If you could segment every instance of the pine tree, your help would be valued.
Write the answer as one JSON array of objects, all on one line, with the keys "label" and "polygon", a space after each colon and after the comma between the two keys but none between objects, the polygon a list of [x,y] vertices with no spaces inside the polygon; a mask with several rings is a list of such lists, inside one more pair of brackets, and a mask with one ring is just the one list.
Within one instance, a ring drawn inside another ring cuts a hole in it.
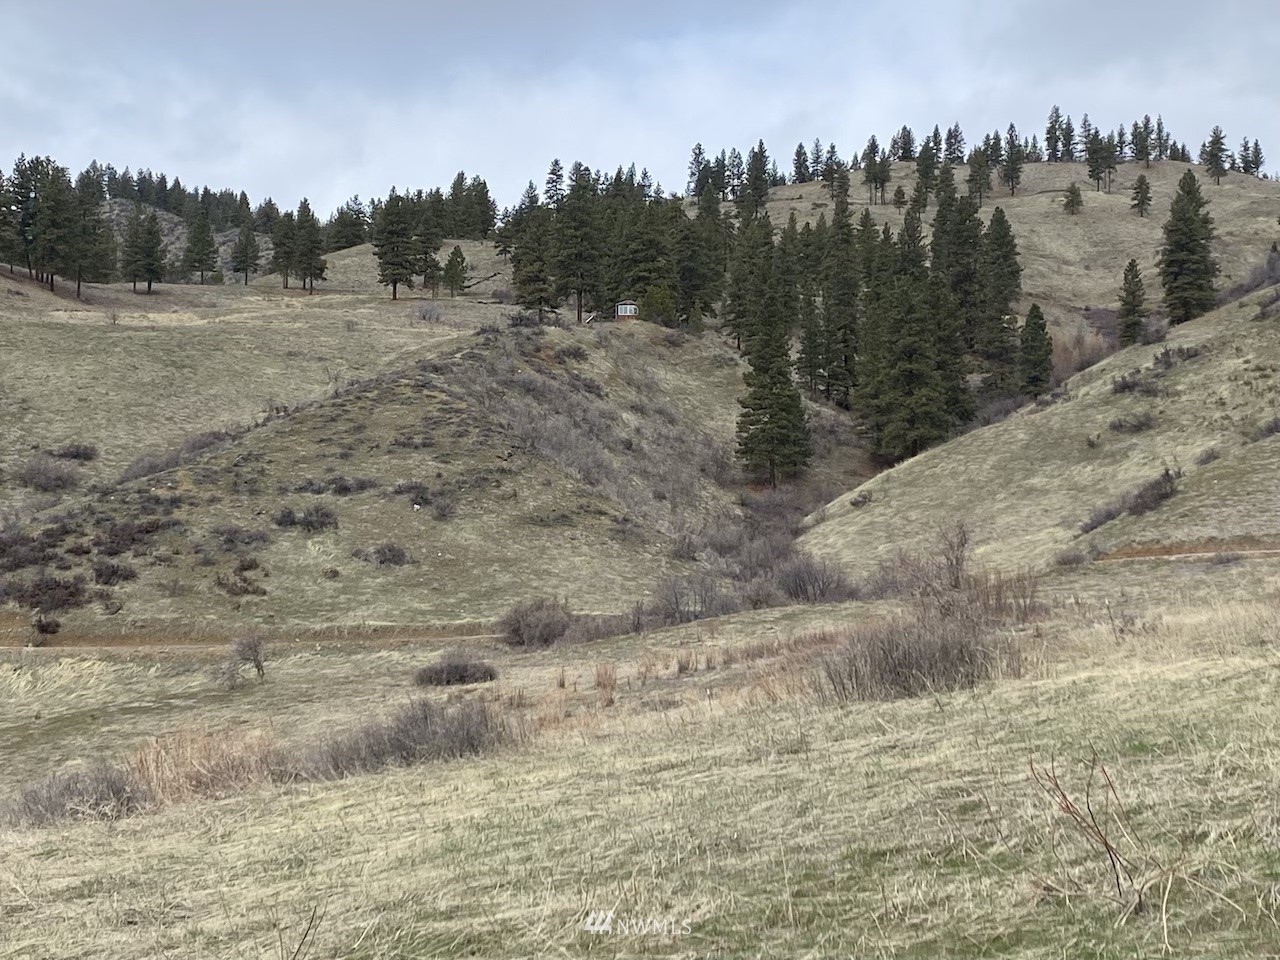
[{"label": "pine tree", "polygon": [[[102,211],[105,193],[101,176],[91,170],[86,170],[77,179],[74,197],[74,221],[70,265],[76,280],[77,299],[81,294],[81,282],[109,282],[114,275],[116,263],[116,246],[113,234],[103,218]],[[0,190],[0,204],[4,200]]]},{"label": "pine tree", "polygon": [[590,170],[580,163],[575,163],[571,170],[569,191],[555,219],[556,233],[554,246],[556,255],[555,273],[563,291],[575,297],[578,323],[582,321],[584,300],[591,299],[600,285],[601,250],[601,227],[597,210],[597,194]]},{"label": "pine tree", "polygon": [[991,191],[991,175],[987,153],[981,150],[973,150],[969,157],[969,173],[966,179],[968,194],[981,207],[984,196]]},{"label": "pine tree", "polygon": [[551,215],[548,208],[540,206],[532,209],[523,225],[512,255],[512,279],[518,301],[527,308],[536,311],[540,322],[544,319],[547,313],[554,311],[558,303],[551,268]]},{"label": "pine tree", "polygon": [[1203,159],[1207,175],[1214,178],[1216,185],[1220,185],[1222,178],[1227,174],[1227,153],[1225,141],[1225,134],[1220,126],[1214,126],[1211,133]]},{"label": "pine tree", "polygon": [[1064,211],[1073,216],[1077,214],[1083,209],[1084,203],[1083,197],[1079,188],[1078,184],[1073,182],[1067,190],[1064,203]]},{"label": "pine tree", "polygon": [[444,267],[442,280],[451,297],[455,297],[464,289],[468,279],[468,264],[460,246],[455,244]]},{"label": "pine tree", "polygon": [[794,154],[793,165],[793,183],[798,184],[808,183],[811,178],[810,173],[809,156],[804,143],[799,143]]},{"label": "pine tree", "polygon": [[815,138],[811,150],[809,158],[809,168],[811,180],[817,180],[821,179],[822,171],[822,165],[824,154],[822,144],[820,138]]},{"label": "pine tree", "polygon": [[939,156],[934,152],[932,140],[928,140],[922,145],[917,155],[916,170],[920,182],[924,184],[926,191],[932,191],[936,183]]},{"label": "pine tree", "polygon": [[1144,174],[1140,174],[1136,180],[1133,192],[1131,197],[1132,201],[1130,209],[1138,212],[1140,216],[1144,219],[1151,206],[1151,190],[1149,182]]},{"label": "pine tree", "polygon": [[545,183],[545,187],[543,197],[545,204],[553,210],[558,210],[565,199],[564,176],[563,167],[559,158],[555,158],[551,163]]},{"label": "pine tree", "polygon": [[1140,342],[1144,333],[1146,316],[1145,308],[1145,294],[1142,276],[1136,259],[1130,259],[1124,270],[1120,301],[1119,320],[1120,324],[1119,341],[1122,347]]},{"label": "pine tree", "polygon": [[312,210],[308,199],[303,197],[295,217],[294,268],[296,273],[310,293],[314,293],[314,282],[325,278],[327,263],[322,256],[322,237],[320,224]]},{"label": "pine tree", "polygon": [[703,146],[699,141],[692,149],[690,161],[688,167],[688,175],[686,193],[695,196],[700,194],[699,186],[707,164],[706,156]]},{"label": "pine tree", "polygon": [[296,218],[292,211],[282,213],[272,229],[272,256],[269,268],[282,276],[282,288],[288,289],[290,273],[293,271],[296,258]]},{"label": "pine tree", "polygon": [[378,262],[379,284],[391,287],[393,300],[398,299],[398,287],[404,285],[412,291],[418,264],[414,248],[414,228],[412,211],[405,197],[397,193],[393,188],[386,202],[380,207],[374,223],[373,243],[375,256]]},{"label": "pine tree", "polygon": [[1020,332],[1019,361],[1023,391],[1032,396],[1038,396],[1048,388],[1051,383],[1053,347],[1045,318],[1038,304],[1032,304]]},{"label": "pine tree", "polygon": [[1077,158],[1076,153],[1076,131],[1071,117],[1068,115],[1063,121],[1059,131],[1060,153],[1061,159],[1065,162],[1075,162]]},{"label": "pine tree", "polygon": [[31,234],[31,262],[38,276],[44,279],[52,292],[55,288],[55,275],[60,272],[67,276],[74,267],[75,221],[73,190],[66,169],[50,163],[38,179],[36,189],[36,205]]},{"label": "pine tree", "polygon": [[[896,210],[901,211],[907,206],[907,199],[904,187],[900,183],[895,190],[893,197],[893,203]],[[917,181],[917,191],[923,191],[925,204],[927,204],[927,189],[924,188],[923,181]]]},{"label": "pine tree", "polygon": [[1058,163],[1062,156],[1060,150],[1062,118],[1058,105],[1053,105],[1048,118],[1045,133],[1045,141],[1046,161]]},{"label": "pine tree", "polygon": [[1163,229],[1164,239],[1159,262],[1165,304],[1172,323],[1177,324],[1189,321],[1212,309],[1214,305],[1213,281],[1220,268],[1212,253],[1213,223],[1194,172],[1188,168],[1180,180],[1177,193],[1171,207],[1171,214]]},{"label": "pine tree", "polygon": [[188,238],[183,257],[183,266],[189,272],[198,272],[200,276],[200,285],[204,284],[206,273],[215,270],[217,263],[217,249],[206,210],[200,210],[188,233]]},{"label": "pine tree", "polygon": [[1163,160],[1167,158],[1170,144],[1170,136],[1163,123],[1162,115],[1158,114],[1154,131],[1153,150],[1156,160]]},{"label": "pine tree", "polygon": [[816,399],[819,389],[825,375],[823,342],[821,325],[815,298],[811,289],[806,286],[800,293],[798,316],[800,331],[800,346],[797,369],[802,384],[810,397]]},{"label": "pine tree", "polygon": [[140,264],[141,278],[146,281],[148,295],[152,292],[153,283],[162,279],[165,265],[163,248],[162,234],[157,214],[154,210],[146,214],[143,223]]},{"label": "pine tree", "polygon": [[998,380],[1006,380],[1016,360],[1016,335],[1010,320],[1015,303],[1021,293],[1021,279],[1022,269],[1019,263],[1017,244],[1010,224],[1002,208],[996,206],[983,237],[981,272],[985,285],[986,315],[976,338],[976,347],[983,357],[992,363]]},{"label": "pine tree", "polygon": [[1016,190],[1021,181],[1024,159],[1022,146],[1015,127],[1011,122],[1009,126],[1005,144],[1004,157],[1004,163],[1001,173],[1001,180],[1009,186],[1011,195],[1016,194]]},{"label": "pine tree", "polygon": [[945,139],[943,162],[958,165],[965,161],[965,140],[959,123],[957,121],[947,132]]},{"label": "pine tree", "polygon": [[126,225],[121,267],[124,278],[132,283],[133,292],[137,292],[137,282],[143,276],[144,240],[144,223],[142,206],[137,202]]},{"label": "pine tree", "polygon": [[750,471],[767,476],[769,483],[776,488],[779,479],[797,474],[812,459],[812,446],[802,400],[792,376],[786,319],[778,314],[777,307],[767,303],[762,316],[763,327],[756,336],[748,357],[751,369],[745,376],[747,393],[740,402],[742,410],[738,420],[738,456]]},{"label": "pine tree", "polygon": [[1265,157],[1261,148],[1258,140],[1254,138],[1250,151],[1250,164],[1255,176],[1263,176]]},{"label": "pine tree", "polygon": [[248,221],[242,226],[236,243],[231,252],[232,271],[244,275],[244,285],[248,287],[250,272],[257,272],[260,262],[260,251],[256,236],[253,231],[252,222]]}]

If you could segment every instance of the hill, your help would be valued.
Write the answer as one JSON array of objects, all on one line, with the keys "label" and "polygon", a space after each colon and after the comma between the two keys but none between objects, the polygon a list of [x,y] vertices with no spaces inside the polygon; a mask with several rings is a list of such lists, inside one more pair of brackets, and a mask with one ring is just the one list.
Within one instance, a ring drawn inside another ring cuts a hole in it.
[{"label": "hill", "polygon": [[[1130,258],[1137,259],[1146,276],[1153,277],[1162,236],[1161,229],[1186,164],[1163,161],[1146,168],[1134,163],[1121,164],[1109,193],[1095,192],[1084,163],[1027,163],[1016,196],[1000,185],[984,200],[981,214],[986,221],[997,205],[1004,210],[1015,232],[1023,268],[1022,314],[1033,301],[1039,303],[1059,334],[1070,334],[1099,308],[1112,311],[1118,302],[1123,267]],[[1276,235],[1276,219],[1280,212],[1280,182],[1233,174],[1215,186],[1201,167],[1195,167],[1218,230],[1215,251],[1222,265],[1222,286],[1240,282],[1260,265]],[[801,224],[831,215],[830,195],[825,183],[812,183],[771,189],[766,209],[777,229],[783,227],[793,212]],[[870,205],[855,170],[850,199],[855,222],[867,208],[879,224],[887,223],[897,232],[904,216],[891,205]],[[1129,209],[1133,183],[1144,174],[1152,185],[1151,213],[1143,219]],[[918,180],[913,163],[895,163],[889,191],[901,183],[910,197]],[[1062,204],[1064,193],[1073,181],[1084,191],[1085,207],[1076,217],[1065,214]],[[957,169],[957,186],[963,192],[967,168]],[[924,219],[932,220],[932,204]]]},{"label": "hill", "polygon": [[[185,251],[190,229],[182,218],[174,214],[144,205],[145,212],[155,212],[161,228],[162,244],[166,262],[180,262]],[[106,218],[119,246],[123,244],[129,220],[135,208],[135,202],[117,198],[105,201]],[[225,276],[226,283],[234,283],[231,253],[240,232],[234,228],[214,233],[214,239],[217,246],[217,267]],[[274,248],[270,235],[258,233],[257,238],[262,264],[268,264]]]},{"label": "hill", "polygon": [[[1280,394],[1279,292],[1273,286],[1234,302],[1196,321],[1173,328],[1166,343],[1124,349],[1066,383],[1058,392],[996,424],[967,434],[893,468],[813,515],[803,545],[863,573],[898,550],[925,544],[946,523],[963,519],[971,528],[980,557],[1001,568],[1045,567],[1061,555],[1172,554],[1280,546],[1280,526],[1274,482],[1278,456],[1274,420]],[[1167,471],[1181,472],[1173,498],[1140,515],[1125,513],[1083,534],[1084,523]]]}]

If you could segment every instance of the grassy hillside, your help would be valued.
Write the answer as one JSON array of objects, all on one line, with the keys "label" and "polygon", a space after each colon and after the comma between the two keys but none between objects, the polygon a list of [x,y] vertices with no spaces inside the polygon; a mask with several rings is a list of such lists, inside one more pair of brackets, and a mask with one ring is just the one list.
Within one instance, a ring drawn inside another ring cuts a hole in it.
[{"label": "grassy hillside", "polygon": [[[899,548],[925,543],[945,523],[963,519],[971,527],[982,558],[1001,567],[1044,566],[1063,553],[1177,553],[1236,546],[1260,549],[1280,542],[1275,480],[1278,440],[1266,427],[1280,408],[1280,336],[1276,288],[1270,288],[1173,330],[1165,344],[1128,348],[1069,381],[1057,394],[992,426],[971,433],[906,462],[867,483],[815,514],[801,542],[813,551],[865,572]],[[1084,535],[1081,527],[1099,508],[1114,504],[1166,470],[1184,473],[1172,498],[1149,513],[1120,516]]]},{"label": "grassy hillside", "polygon": [[[1084,164],[1026,164],[1022,183],[1014,197],[998,183],[982,207],[984,220],[997,205],[1003,208],[1015,232],[1024,271],[1023,313],[1033,299],[1062,330],[1075,328],[1085,307],[1116,308],[1124,263],[1136,258],[1146,275],[1152,277],[1162,237],[1161,231],[1185,164],[1159,161],[1148,169],[1134,163],[1119,166],[1110,194],[1095,192]],[[1221,283],[1226,287],[1245,278],[1250,270],[1262,263],[1277,234],[1276,219],[1280,211],[1280,183],[1231,174],[1217,187],[1195,166],[1219,233],[1215,249],[1223,268]],[[772,189],[767,208],[775,227],[782,228],[793,211],[801,224],[833,215],[826,184],[817,183]],[[1152,188],[1152,209],[1147,219],[1128,210],[1134,182],[1139,174],[1147,176]],[[917,180],[914,164],[895,163],[889,194],[901,183],[910,198]],[[1078,216],[1070,216],[1063,212],[1063,194],[1073,181],[1084,191],[1085,207]],[[868,206],[866,189],[854,171],[851,198],[855,222]],[[888,222],[896,232],[904,216],[889,204],[869,206],[878,223]],[[967,168],[957,169],[957,186],[963,192]],[[933,219],[932,205],[925,220]]]},{"label": "grassy hillside", "polygon": [[[185,251],[189,233],[188,225],[181,217],[165,211],[155,210],[161,230],[163,252],[166,262],[180,260]],[[107,220],[117,240],[117,244],[122,247],[129,220],[135,207],[133,202],[119,198],[106,201],[105,206]],[[231,252],[239,236],[239,230],[232,228],[213,234],[217,249],[217,269],[226,274],[226,282],[233,284]],[[267,265],[274,249],[270,235],[259,233],[257,237],[262,263]],[[144,207],[149,212],[155,208]]]}]

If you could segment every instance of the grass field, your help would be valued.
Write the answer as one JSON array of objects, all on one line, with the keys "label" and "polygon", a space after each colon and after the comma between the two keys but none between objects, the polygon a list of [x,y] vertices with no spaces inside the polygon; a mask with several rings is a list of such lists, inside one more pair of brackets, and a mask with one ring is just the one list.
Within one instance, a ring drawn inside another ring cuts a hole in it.
[{"label": "grass field", "polygon": [[[1268,799],[1280,733],[1268,707],[1280,678],[1271,644],[1276,627],[1274,566],[1265,600],[1178,607],[1167,594],[1133,610],[1120,632],[1106,618],[1105,592],[1062,604],[1030,634],[1030,673],[963,692],[888,703],[835,706],[824,692],[812,659],[830,646],[810,631],[872,614],[856,606],[746,615],[674,631],[533,655],[470,642],[499,667],[499,683],[460,694],[489,701],[521,725],[523,740],[493,756],[320,784],[252,787],[213,799],[189,799],[110,825],[92,823],[4,831],[2,955],[18,957],[290,956],[314,909],[320,917],[313,957],[617,955],[621,956],[1135,956],[1255,956],[1275,940],[1275,806]],[[3,736],[16,780],[72,756],[117,755],[156,736],[198,729],[235,744],[259,735],[297,745],[391,708],[408,696],[410,674],[439,644],[390,651],[280,650],[263,682],[228,693],[209,684],[205,664],[179,660],[56,660],[29,653],[4,681]],[[1134,873],[1117,891],[1106,853],[1080,833],[1032,775],[1053,769],[1069,799],[1082,803],[1093,767],[1092,809]],[[602,662],[616,668],[616,701],[606,707],[592,678]],[[615,911],[612,935],[581,930],[592,911]],[[628,932],[648,920],[668,924],[665,934]],[[702,668],[681,674],[675,664],[692,652]],[[1104,792],[1096,765],[1104,765],[1116,795]],[[773,637],[775,654],[759,656],[760,641]]]}]

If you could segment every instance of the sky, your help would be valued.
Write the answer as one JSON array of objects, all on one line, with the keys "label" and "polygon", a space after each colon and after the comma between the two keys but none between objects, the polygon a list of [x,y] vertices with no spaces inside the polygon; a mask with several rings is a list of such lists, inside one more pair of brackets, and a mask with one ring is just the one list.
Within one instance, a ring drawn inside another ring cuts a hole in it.
[{"label": "sky", "polygon": [[350,196],[448,184],[459,169],[486,178],[500,206],[514,205],[529,179],[541,185],[553,157],[608,171],[635,162],[669,189],[683,190],[691,145],[746,150],[761,138],[785,170],[798,142],[834,142],[843,157],[859,151],[873,132],[884,142],[905,122],[919,135],[959,121],[970,143],[1015,121],[1023,135],[1042,134],[1050,106],[1109,129],[1160,112],[1175,137],[1195,150],[1214,124],[1222,125],[1233,149],[1244,135],[1261,141],[1268,171],[1280,170],[1280,94],[1275,63],[1280,47],[1278,0],[1117,0],[1093,7],[1017,0],[870,0],[606,3],[589,1],[453,2],[226,0],[217,4],[0,0],[0,163],[7,168],[20,152],[51,155],[75,174],[92,160],[177,175],[188,186],[229,187],[291,207],[305,194],[319,211],[330,211]]}]

